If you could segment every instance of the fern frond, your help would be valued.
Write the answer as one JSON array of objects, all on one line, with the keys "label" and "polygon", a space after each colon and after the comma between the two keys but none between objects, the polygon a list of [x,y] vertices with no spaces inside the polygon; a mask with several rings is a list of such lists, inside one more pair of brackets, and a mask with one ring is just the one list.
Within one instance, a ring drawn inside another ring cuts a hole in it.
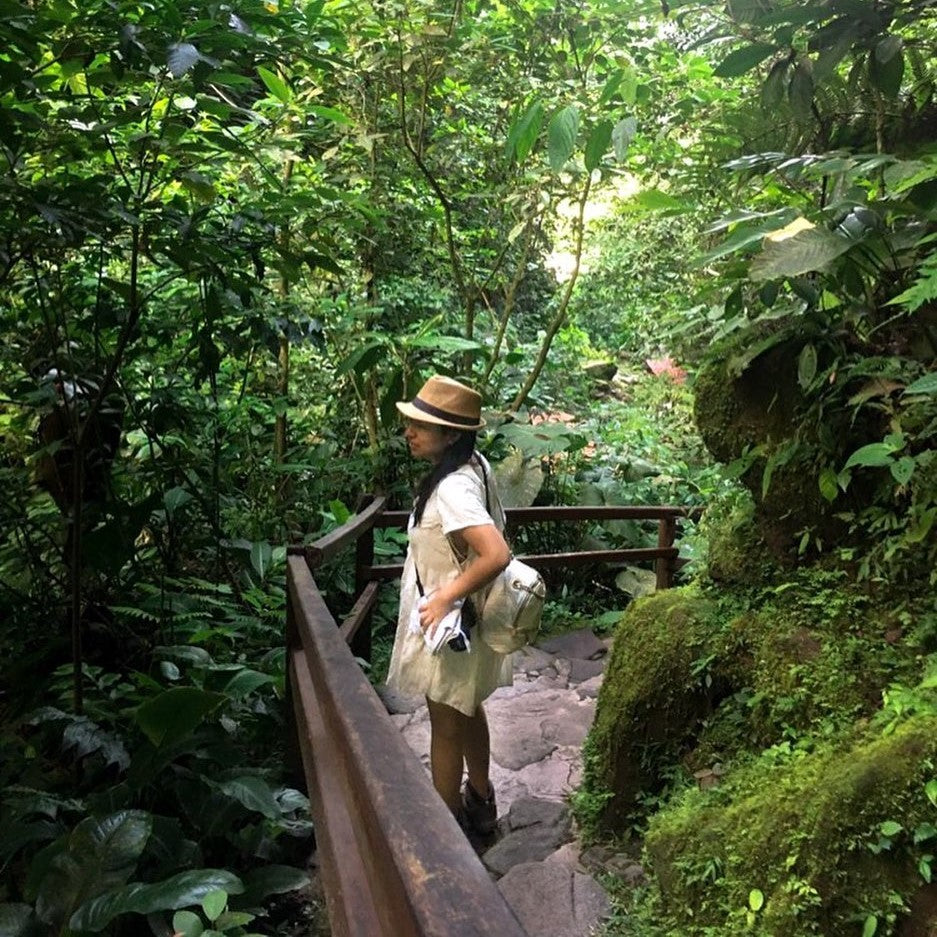
[{"label": "fern frond", "polygon": [[890,305],[903,305],[909,313],[913,313],[922,306],[933,301],[937,300],[937,251],[929,255],[919,268],[918,273],[918,278],[912,286],[889,301]]}]

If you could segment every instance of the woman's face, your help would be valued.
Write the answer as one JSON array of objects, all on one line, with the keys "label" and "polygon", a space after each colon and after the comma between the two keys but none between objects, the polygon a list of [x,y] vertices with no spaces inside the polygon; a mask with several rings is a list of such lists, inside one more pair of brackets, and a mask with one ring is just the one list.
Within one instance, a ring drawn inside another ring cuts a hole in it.
[{"label": "woman's face", "polygon": [[435,463],[439,461],[447,448],[457,438],[457,433],[444,427],[407,418],[405,422],[404,436],[408,443],[411,455],[415,458]]}]

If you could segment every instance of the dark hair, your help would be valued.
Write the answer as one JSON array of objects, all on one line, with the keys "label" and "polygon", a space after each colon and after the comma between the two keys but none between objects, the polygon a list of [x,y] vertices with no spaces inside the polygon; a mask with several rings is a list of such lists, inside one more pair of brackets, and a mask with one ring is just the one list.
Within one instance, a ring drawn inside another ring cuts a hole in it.
[{"label": "dark hair", "polygon": [[[420,481],[416,489],[414,508],[414,522],[418,525],[421,521],[428,499],[442,479],[468,462],[474,453],[476,441],[476,430],[455,430],[457,437],[444,451],[442,457]],[[443,431],[448,428],[440,427]]]}]

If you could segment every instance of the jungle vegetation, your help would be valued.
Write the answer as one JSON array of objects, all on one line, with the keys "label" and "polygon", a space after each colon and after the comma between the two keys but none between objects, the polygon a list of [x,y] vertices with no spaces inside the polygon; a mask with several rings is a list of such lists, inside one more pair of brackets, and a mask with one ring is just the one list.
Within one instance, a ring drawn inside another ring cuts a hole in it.
[{"label": "jungle vegetation", "polygon": [[[686,535],[685,588],[632,603],[617,628],[612,667],[627,673],[635,621],[660,628],[652,644],[677,675],[658,707],[674,715],[653,738],[606,731],[626,711],[645,721],[650,699],[603,689],[579,818],[596,835],[646,845],[650,885],[622,898],[610,935],[897,934],[930,881],[937,834],[937,615],[932,596],[937,545],[937,374],[935,19],[929,0],[634,0],[394,1],[0,0],[0,934],[280,933],[311,837],[304,798],[284,768],[284,544],[308,542],[347,518],[362,492],[381,491],[403,507],[415,476],[401,444],[394,405],[436,370],[472,381],[485,392],[491,431],[483,442],[516,497],[548,502],[655,502],[707,506],[707,522]],[[586,620],[609,628],[642,585],[634,570],[555,580],[548,626]],[[597,381],[588,364],[610,362],[630,376],[667,354],[689,371],[690,383]],[[571,532],[569,545],[637,542],[653,535],[635,524]],[[337,564],[323,580],[336,609],[351,602],[350,572]],[[635,777],[615,775],[613,753],[637,748]],[[386,558],[401,553],[401,537],[389,533],[377,546]],[[785,804],[773,828],[746,822]],[[704,791],[693,779],[700,769],[725,779]],[[765,858],[762,833],[780,850]]]}]

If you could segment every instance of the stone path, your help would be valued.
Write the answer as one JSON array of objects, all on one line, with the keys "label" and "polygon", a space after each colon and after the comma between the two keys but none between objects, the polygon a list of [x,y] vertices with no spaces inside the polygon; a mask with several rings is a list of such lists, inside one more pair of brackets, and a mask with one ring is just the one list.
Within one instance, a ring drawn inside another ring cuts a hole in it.
[{"label": "stone path", "polygon": [[[584,853],[576,840],[566,799],[581,782],[581,747],[592,721],[608,645],[587,629],[551,638],[514,655],[514,687],[498,689],[486,702],[492,745],[491,779],[497,793],[500,819],[498,836],[493,843],[475,844],[483,861],[528,934],[555,937],[588,937],[609,911],[608,897],[592,874],[605,860],[593,850]],[[403,698],[384,687],[377,690],[406,740],[428,768],[430,727],[427,709],[421,700]],[[629,870],[615,869],[638,879],[642,874],[639,865]]]}]

